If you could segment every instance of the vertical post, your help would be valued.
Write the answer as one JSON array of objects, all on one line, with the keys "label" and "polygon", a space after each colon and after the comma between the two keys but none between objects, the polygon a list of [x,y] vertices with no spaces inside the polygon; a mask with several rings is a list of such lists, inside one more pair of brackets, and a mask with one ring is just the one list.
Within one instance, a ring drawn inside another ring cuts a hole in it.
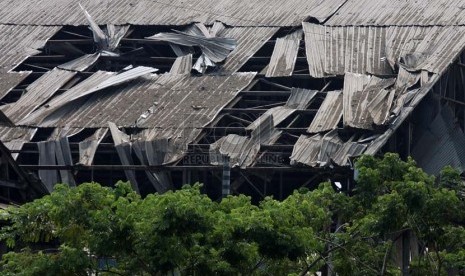
[{"label": "vertical post", "polygon": [[404,276],[408,276],[409,274],[410,251],[410,239],[409,235],[410,235],[409,231],[405,231],[402,235],[402,275]]},{"label": "vertical post", "polygon": [[223,164],[222,183],[222,198],[223,198],[227,197],[230,193],[230,170],[229,157],[225,155],[224,157],[223,155]]},{"label": "vertical post", "polygon": [[182,171],[182,185],[188,184],[187,175],[187,171],[188,170],[184,169]]},{"label": "vertical post", "polygon": [[193,184],[192,181],[192,172],[191,170],[187,170],[186,173],[187,183],[185,183],[191,185]]}]

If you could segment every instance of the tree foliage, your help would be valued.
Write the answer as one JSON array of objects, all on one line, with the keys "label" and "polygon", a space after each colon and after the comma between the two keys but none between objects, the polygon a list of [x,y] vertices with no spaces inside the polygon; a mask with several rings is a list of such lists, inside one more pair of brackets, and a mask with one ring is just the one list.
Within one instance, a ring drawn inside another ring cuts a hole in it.
[{"label": "tree foliage", "polygon": [[0,238],[15,250],[3,255],[1,263],[2,275],[167,275],[173,273],[184,275],[301,275],[310,274],[323,268],[332,270],[340,275],[399,275],[401,268],[396,260],[394,248],[400,237],[408,233],[419,242],[409,268],[412,275],[444,275],[461,272],[465,268],[464,189],[459,173],[451,168],[445,168],[438,179],[427,175],[410,160],[403,162],[396,154],[386,154],[382,160],[363,155],[356,164],[356,188],[351,195],[334,191],[330,183],[323,183],[314,191],[298,190],[281,202],[268,197],[258,205],[252,204],[250,198],[244,195],[228,197],[217,203],[200,192],[200,185],[186,186],[178,191],[152,195],[142,198],[133,191],[128,183],[117,183],[114,188],[103,187],[95,183],[85,183],[73,188],[57,184],[53,193],[35,201],[1,213],[1,218],[9,224],[0,230]]}]

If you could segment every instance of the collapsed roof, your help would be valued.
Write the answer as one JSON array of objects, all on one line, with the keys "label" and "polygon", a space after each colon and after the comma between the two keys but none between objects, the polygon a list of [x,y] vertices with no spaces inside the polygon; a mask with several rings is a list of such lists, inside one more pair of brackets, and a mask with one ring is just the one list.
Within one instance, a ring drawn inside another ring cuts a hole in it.
[{"label": "collapsed roof", "polygon": [[[414,156],[429,173],[437,173],[440,167],[451,164],[463,170],[465,163],[460,152],[464,143],[465,103],[462,55],[465,44],[465,14],[460,1],[429,1],[431,5],[414,1],[346,1],[271,1],[130,1],[122,0],[109,2],[83,1],[81,7],[73,1],[36,1],[33,13],[28,12],[29,1],[2,1],[0,12],[0,75],[1,116],[0,139],[9,150],[19,168],[36,171],[46,190],[51,191],[56,182],[73,183],[97,179],[104,182],[115,177],[130,180],[135,190],[164,192],[175,187],[175,183],[192,181],[192,171],[205,171],[213,176],[226,160],[236,171],[235,189],[254,177],[275,184],[277,171],[291,174],[297,170],[305,172],[299,181],[312,176],[350,167],[352,158],[364,154],[376,154],[384,150],[393,150]],[[438,142],[440,131],[450,133]],[[428,144],[434,144],[436,149],[421,149]],[[207,181],[197,174],[196,180]],[[116,175],[109,177],[107,169]],[[265,193],[256,187],[256,193]]]}]

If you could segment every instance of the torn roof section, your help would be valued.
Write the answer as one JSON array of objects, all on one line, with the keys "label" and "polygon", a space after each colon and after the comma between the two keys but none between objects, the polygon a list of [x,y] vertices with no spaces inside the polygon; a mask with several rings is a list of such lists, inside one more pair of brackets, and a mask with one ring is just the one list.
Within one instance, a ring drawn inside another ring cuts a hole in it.
[{"label": "torn roof section", "polygon": [[93,38],[94,42],[98,45],[99,50],[104,54],[109,55],[119,55],[115,51],[117,48],[120,41],[126,34],[130,26],[116,26],[111,24],[107,24],[106,29],[102,30],[87,11],[84,8],[80,3],[79,5],[85,16],[88,23],[93,34]]},{"label": "torn roof section", "polygon": [[208,67],[215,67],[217,63],[223,62],[236,47],[237,43],[235,39],[217,36],[225,27],[220,23],[215,21],[215,24],[209,29],[202,24],[195,24],[186,32],[175,31],[174,29],[172,33],[159,33],[146,38],[152,40],[168,42],[179,57],[194,52],[191,48],[195,46],[200,48],[202,52],[201,56],[197,60],[197,61],[192,68],[201,73],[205,73]]},{"label": "torn roof section", "polygon": [[292,88],[288,100],[284,105],[271,108],[247,126],[245,129],[251,131],[250,136],[241,136],[234,134],[230,134],[222,137],[209,146],[210,163],[214,165],[222,164],[224,156],[229,157],[230,166],[245,168],[251,166],[256,161],[256,157],[260,150],[262,145],[271,145],[275,143],[283,132],[276,128],[281,123],[298,110],[305,110],[316,95],[318,91],[298,88]]},{"label": "torn roof section", "polygon": [[[0,10],[0,21],[15,24],[69,24],[56,33],[60,27],[31,27],[30,34],[41,33],[30,39],[31,43],[23,45],[24,30],[3,44],[6,48],[14,46],[14,59],[7,60],[6,71],[29,55],[38,53],[46,40],[54,36],[41,55],[36,56],[37,64],[29,67],[23,63],[21,68],[35,69],[30,73],[0,76],[12,82],[0,85],[6,99],[1,108],[18,127],[28,131],[4,144],[17,152],[26,144],[25,156],[37,164],[53,166],[74,164],[78,160],[83,166],[108,165],[108,152],[115,159],[114,164],[146,167],[155,166],[157,170],[137,173],[133,169],[123,171],[136,190],[144,186],[140,179],[144,177],[159,193],[171,188],[170,169],[182,167],[191,149],[198,146],[211,158],[201,164],[209,170],[222,164],[224,155],[230,156],[231,165],[243,170],[276,165],[263,162],[262,156],[267,153],[284,153],[279,165],[287,169],[316,171],[307,167],[329,167],[348,166],[351,158],[363,153],[376,154],[393,134],[400,135],[395,130],[406,119],[439,78],[448,74],[465,44],[465,27],[452,25],[457,21],[445,15],[457,9],[435,5],[438,14],[445,18],[420,19],[416,14],[403,15],[401,10],[384,0],[373,1],[390,8],[399,21],[390,25],[383,25],[391,15],[389,10],[374,12],[385,16],[370,23],[370,12],[353,0],[229,1],[136,1],[116,0],[107,5],[97,1],[83,1],[83,6],[90,12],[84,15],[75,1],[39,1],[37,8],[43,13],[26,14],[24,1],[3,3],[8,11]],[[72,182],[73,175],[64,170],[40,174],[51,189],[53,181],[67,179]],[[444,137],[448,150],[461,144],[462,135]],[[336,24],[336,18],[349,18],[353,15],[340,13],[352,10],[362,19]],[[436,156],[449,162],[442,154],[426,153],[420,158],[424,164]],[[453,130],[451,122],[443,119],[441,129]],[[411,1],[405,1],[406,10],[419,6]],[[442,91],[442,96],[453,97],[461,93]],[[460,161],[458,148],[450,161]],[[74,129],[79,134],[67,135],[65,129]],[[416,20],[435,24],[410,24]],[[153,68],[159,68],[163,74],[156,75]],[[446,26],[434,26],[439,20]],[[450,79],[464,78],[457,74]],[[2,140],[11,138],[6,133]],[[121,169],[119,177],[125,178]]]}]

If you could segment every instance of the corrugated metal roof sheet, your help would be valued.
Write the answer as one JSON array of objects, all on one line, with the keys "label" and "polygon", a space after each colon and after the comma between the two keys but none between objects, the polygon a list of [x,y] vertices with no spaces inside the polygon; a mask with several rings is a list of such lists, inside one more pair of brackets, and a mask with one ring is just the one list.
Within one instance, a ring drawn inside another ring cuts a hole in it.
[{"label": "corrugated metal roof sheet", "polygon": [[324,24],[345,26],[354,25],[378,25],[421,25],[425,26],[430,25],[461,25],[465,24],[465,3],[461,0],[428,0],[414,1],[392,0],[350,0]]},{"label": "corrugated metal roof sheet", "polygon": [[318,91],[299,88],[292,88],[291,93],[285,105],[272,108],[268,110],[248,126],[246,129],[253,130],[260,126],[263,120],[269,116],[272,116],[274,124],[273,128],[275,127],[285,120],[297,110],[302,110],[306,109]]},{"label": "corrugated metal roof sheet", "polygon": [[227,156],[231,159],[229,161],[232,167],[239,166],[245,168],[253,164],[262,144],[274,144],[281,134],[283,132],[276,129],[273,120],[273,116],[269,115],[265,116],[261,116],[254,122],[257,126],[251,131],[250,138],[246,136],[232,135],[232,134],[222,137],[214,143],[210,145],[209,154],[211,164],[216,165],[221,164],[223,156]]},{"label": "corrugated metal roof sheet", "polygon": [[[37,130],[36,128],[11,127],[0,126],[0,141],[10,150],[21,150],[25,142],[30,142],[34,136]],[[12,157],[16,160],[19,154],[13,152]]]},{"label": "corrugated metal roof sheet", "polygon": [[306,164],[311,166],[315,165],[318,158],[319,151],[322,139],[323,139],[323,135],[319,134],[310,137],[305,135],[301,135],[294,146],[292,154],[290,158],[291,165]]},{"label": "corrugated metal roof sheet", "polygon": [[265,118],[269,116],[272,116],[275,126],[274,124],[275,127],[280,123],[282,122],[296,111],[296,109],[285,107],[287,106],[277,106],[279,107],[274,107],[269,109],[264,113],[256,120],[251,123],[246,129],[251,130],[255,129],[259,126],[261,122],[260,118]]},{"label": "corrugated metal roof sheet", "polygon": [[[413,50],[412,50],[407,53],[416,55],[418,59],[416,64],[407,69],[416,71],[425,70],[434,73],[441,73],[445,71],[465,47],[465,26],[439,27],[435,27],[437,26],[429,28],[424,37]],[[396,46],[392,46],[387,49],[392,49]],[[407,55],[401,55],[397,57],[404,57]],[[394,45],[394,43],[388,43],[388,45]],[[399,35],[395,34],[392,36],[396,37]],[[392,31],[395,28],[391,28]]]},{"label": "corrugated metal roof sheet", "polygon": [[[132,148],[142,165],[161,165],[170,160],[173,153],[173,147],[172,140],[167,137],[157,135],[154,131],[145,130],[150,134],[144,133],[141,134],[142,138],[132,142]],[[162,193],[174,188],[173,187],[171,177],[168,172],[154,172],[146,171],[146,174],[149,180],[158,192]],[[152,132],[153,136],[149,133]]]},{"label": "corrugated metal roof sheet", "polygon": [[[52,165],[68,166],[73,165],[73,162],[68,137],[80,132],[83,129],[56,128],[46,141],[41,141],[37,143],[39,155],[39,165]],[[74,173],[70,170],[62,170],[58,171],[52,170],[39,170],[39,177],[46,186],[50,193],[53,190],[53,186],[57,183],[65,183],[71,186],[75,186]]]},{"label": "corrugated metal roof sheet", "polygon": [[[321,22],[325,20],[343,4],[346,0],[290,0],[286,1],[264,0],[243,1],[237,0],[196,0],[190,1],[174,0],[146,0],[132,1],[128,0],[100,1],[82,0],[81,4],[92,14],[92,18],[99,24],[109,24],[122,25],[126,24],[143,25],[185,25],[195,22],[211,24],[215,21],[220,21],[228,25],[237,26],[296,26],[309,17],[314,17]],[[35,12],[31,12],[31,2],[26,0],[19,1],[3,0],[0,15],[0,23],[9,24],[52,25],[87,25],[86,19],[79,7],[77,2],[73,0],[40,0],[33,2]]]},{"label": "corrugated metal roof sheet", "polygon": [[0,99],[4,97],[9,92],[25,79],[31,72],[27,71],[29,72],[18,72],[0,73]]},{"label": "corrugated metal roof sheet", "polygon": [[342,117],[343,112],[343,108],[342,91],[331,91],[326,93],[326,97],[318,110],[309,127],[307,132],[312,133],[324,132],[325,131],[335,129],[340,121]]},{"label": "corrugated metal roof sheet", "polygon": [[221,36],[228,37],[236,39],[237,43],[237,47],[231,52],[226,60],[222,66],[222,70],[229,72],[237,72],[248,60],[251,57],[279,30],[279,28],[273,27],[235,27],[233,28],[227,28],[220,32]]},{"label": "corrugated metal roof sheet", "polygon": [[217,114],[223,106],[229,102],[244,88],[251,82],[256,73],[236,73],[228,76],[211,76],[178,78],[174,83],[170,90],[159,94],[153,98],[157,103],[152,114],[151,113],[141,125],[142,127],[158,127],[167,128],[178,127],[184,124],[188,120],[196,123],[188,127],[202,127],[209,123]]},{"label": "corrugated metal roof sheet", "polygon": [[3,143],[7,143],[18,139],[22,139],[26,141],[27,141],[31,140],[36,131],[36,128],[18,127],[12,127],[0,126],[0,138]]},{"label": "corrugated metal roof sheet", "polygon": [[77,71],[81,72],[87,69],[97,62],[98,58],[100,57],[100,53],[96,53],[92,54],[86,54],[78,58],[61,65],[58,66],[58,68],[65,70]]},{"label": "corrugated metal roof sheet", "polygon": [[79,162],[80,164],[89,166],[93,164],[93,160],[98,146],[108,133],[108,128],[99,128],[101,129],[96,129],[94,133],[89,137],[79,143]]},{"label": "corrugated metal roof sheet", "polygon": [[271,58],[270,62],[267,68],[266,77],[271,77],[290,76],[294,69],[300,44],[302,37],[302,30],[298,30],[294,32],[283,37],[277,39]]},{"label": "corrugated metal roof sheet", "polygon": [[368,104],[366,109],[372,121],[376,125],[384,125],[388,121],[395,94],[395,89],[381,89],[371,100]]},{"label": "corrugated metal roof sheet", "polygon": [[63,126],[68,125],[74,127],[106,127],[109,120],[120,126],[137,126],[145,128],[155,127],[165,129],[174,129],[181,128],[190,121],[194,123],[188,127],[202,127],[217,115],[221,108],[236,96],[238,92],[251,82],[256,73],[237,73],[229,76],[205,76],[197,77],[186,75],[178,75],[166,74],[150,77],[142,77],[123,86],[116,87],[106,93],[95,93],[80,105],[75,105],[58,120],[43,123],[39,126]]},{"label": "corrugated metal roof sheet", "polygon": [[[82,98],[78,104],[68,105],[66,112],[57,111],[39,125],[43,127],[52,127],[69,125],[71,126],[94,127],[107,127],[107,122],[112,121],[119,125],[127,126],[134,125],[141,115],[153,105],[156,93],[164,89],[162,81],[169,82],[169,78],[166,76],[160,80],[160,76],[145,76],[132,81],[128,84],[117,87],[106,93],[95,93],[87,98]],[[102,78],[107,79],[113,75],[107,72],[101,72],[100,75],[88,81],[86,84],[82,83],[85,87],[76,87],[76,90],[81,90],[88,86],[90,87],[98,84],[102,82]]]},{"label": "corrugated metal roof sheet", "polygon": [[[405,94],[410,94],[407,101],[402,100],[399,108],[399,113],[393,122],[389,125],[389,129],[386,130],[382,135],[378,137],[369,144],[365,154],[376,154],[388,140],[392,135],[400,126],[424,97],[428,94],[439,79],[439,75],[433,74],[428,83],[425,84],[420,88]],[[398,105],[398,103],[395,104]]]},{"label": "corrugated metal roof sheet", "polygon": [[62,112],[58,112],[58,114],[54,114],[59,108],[68,103],[70,99],[78,95],[81,95],[97,86],[114,75],[116,73],[101,71],[97,71],[91,76],[68,90],[64,93],[52,99],[47,105],[41,107],[17,123],[19,125],[40,125],[44,119],[46,121],[41,125],[50,125],[54,122],[60,119],[63,115],[74,110],[72,105],[67,105],[66,108],[62,108]]},{"label": "corrugated metal roof sheet", "polygon": [[[129,135],[119,130],[115,124],[111,122],[107,122],[114,142],[115,148],[122,164],[125,165],[133,165],[134,163],[132,156],[132,153]],[[131,185],[136,192],[139,193],[139,189],[135,171],[131,170],[124,170],[127,179],[131,184]]]},{"label": "corrugated metal roof sheet", "polygon": [[203,34],[193,34],[177,31],[172,32],[158,33],[152,36],[147,37],[147,39],[158,41],[162,41],[167,42],[174,44],[179,45],[190,47],[198,46],[202,50],[202,54],[211,61],[216,63],[224,61],[231,51],[235,49],[237,45],[236,40],[228,37],[217,37],[207,36],[207,37]]},{"label": "corrugated metal roof sheet", "polygon": [[[0,25],[0,54],[0,72],[5,72],[12,69],[18,65],[29,56],[40,53],[39,49],[43,47],[48,39],[54,35],[61,27],[35,26],[24,26],[4,25]],[[5,11],[3,7],[1,11]]]},{"label": "corrugated metal roof sheet", "polygon": [[381,59],[385,56],[386,28],[362,27],[331,27],[303,22],[303,27],[305,38],[307,60],[309,64],[310,74],[315,77],[323,77],[327,75],[342,75],[346,72],[361,73],[370,73],[378,75],[384,75],[391,74],[392,70],[386,59]]},{"label": "corrugated metal roof sheet", "polygon": [[385,93],[379,92],[391,86],[395,83],[395,79],[383,79],[373,76],[357,74],[347,73],[344,78],[343,97],[343,120],[344,126],[348,126],[356,128],[367,129],[372,129],[375,120],[381,124],[383,123],[389,112],[394,95],[387,91]]},{"label": "corrugated metal roof sheet", "polygon": [[399,71],[397,75],[395,87],[398,91],[402,91],[407,89],[418,83],[420,79],[420,73],[414,72],[410,72],[406,70],[402,67],[399,67]]},{"label": "corrugated metal roof sheet", "polygon": [[299,110],[303,110],[306,109],[312,100],[316,95],[318,91],[316,90],[312,90],[301,88],[297,88],[293,87],[291,90],[291,94],[288,99],[285,105],[287,107]]},{"label": "corrugated metal roof sheet", "polygon": [[314,167],[326,166],[329,162],[332,155],[336,153],[338,149],[342,146],[342,142],[338,136],[336,129],[324,135],[318,134],[311,136],[301,135],[298,140],[294,146],[292,154],[290,158],[291,162],[291,165],[296,165],[301,164]]},{"label": "corrugated metal roof sheet", "polygon": [[190,74],[192,67],[192,54],[188,54],[183,56],[177,57],[170,70],[170,74]]},{"label": "corrugated metal roof sheet", "polygon": [[234,134],[230,134],[220,138],[214,143],[210,145],[209,152],[210,163],[214,165],[221,165],[223,162],[223,156],[228,156],[230,160],[229,160],[232,167],[240,166],[242,162],[241,156],[245,151],[244,147],[247,145],[248,137]]},{"label": "corrugated metal roof sheet", "polygon": [[320,134],[317,134],[313,136],[301,135],[294,146],[292,154],[290,158],[291,162],[291,165],[297,165],[301,164],[313,167],[321,167],[330,165],[331,161],[340,166],[346,166],[348,163],[349,157],[353,157],[361,155],[366,150],[367,145],[351,141],[343,142],[339,137],[337,130],[333,130],[324,135]]},{"label": "corrugated metal roof sheet", "polygon": [[94,74],[88,79],[80,83],[76,86],[53,99],[47,104],[29,116],[26,117],[17,124],[30,124],[33,122],[38,123],[47,116],[65,106],[70,110],[70,104],[75,101],[99,91],[112,86],[116,86],[129,81],[156,71],[158,69],[147,67],[139,66],[117,74],[99,71]]},{"label": "corrugated metal roof sheet", "polygon": [[333,161],[340,166],[345,166],[348,164],[350,156],[351,157],[355,157],[360,156],[364,152],[367,147],[367,145],[358,143],[356,142],[346,142],[339,148],[335,154],[331,156],[332,161]]},{"label": "corrugated metal roof sheet", "polygon": [[[276,27],[234,27],[226,28],[222,23],[216,22],[213,26],[209,28],[204,25],[199,23],[192,25],[183,30],[187,33],[192,34],[203,35],[208,37],[212,36],[216,36],[234,39],[237,44],[234,50],[230,52],[225,61],[220,66],[221,70],[228,72],[236,72],[280,29]],[[202,54],[198,59],[194,66],[196,70],[202,73],[205,71],[205,66],[211,66],[220,65],[214,63]],[[179,46],[176,44],[170,44],[173,50],[179,57],[193,52],[195,50],[185,46]]]},{"label": "corrugated metal roof sheet", "polygon": [[437,27],[420,27],[416,26],[406,27],[362,27],[358,26],[340,27],[325,26],[308,23],[303,23],[306,45],[307,60],[309,64],[310,74],[315,77],[323,77],[327,75],[342,75],[346,72],[359,73],[363,74],[368,73],[378,75],[388,75],[393,73],[392,68],[401,58],[405,59],[409,55],[416,55],[417,63],[409,70],[425,70],[435,73],[441,73],[454,61],[454,57],[465,47],[465,27],[461,26]]},{"label": "corrugated metal roof sheet", "polygon": [[18,122],[46,102],[49,98],[53,96],[57,90],[61,88],[65,84],[77,73],[75,72],[55,68],[45,73],[38,79],[31,84],[26,89],[26,93],[16,102],[10,105],[8,109],[3,113],[14,122]]}]

